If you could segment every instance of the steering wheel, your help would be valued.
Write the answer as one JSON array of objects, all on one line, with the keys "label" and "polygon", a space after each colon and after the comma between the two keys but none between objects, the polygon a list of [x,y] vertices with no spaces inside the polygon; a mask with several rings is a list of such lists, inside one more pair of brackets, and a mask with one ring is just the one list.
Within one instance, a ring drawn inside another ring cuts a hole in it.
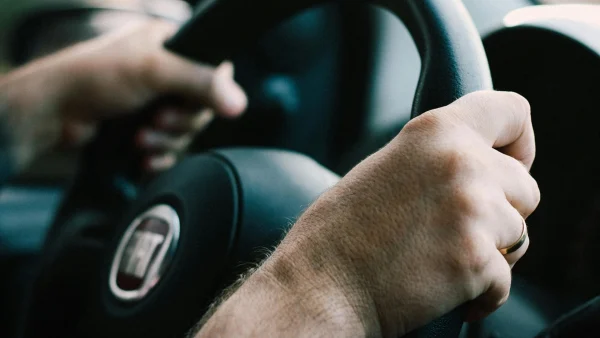
[{"label": "steering wheel", "polygon": [[[85,295],[78,295],[79,308],[69,309],[62,332],[35,331],[35,337],[64,336],[91,337],[163,337],[184,335],[202,315],[216,296],[252,263],[261,260],[260,248],[275,247],[296,217],[325,190],[337,182],[339,177],[305,156],[288,151],[242,148],[216,150],[188,158],[171,170],[154,180],[125,212],[115,229],[113,241],[103,250],[104,259],[100,261]],[[492,88],[491,78],[482,43],[471,19],[460,0],[379,0],[367,2],[383,6],[395,14],[405,23],[417,45],[422,61],[421,75],[413,105],[412,118],[428,110],[443,106],[470,92]],[[165,46],[172,51],[193,60],[216,65],[253,43],[263,34],[278,23],[304,9],[321,4],[325,0],[259,0],[255,1],[222,0],[200,2],[194,16]],[[456,311],[409,335],[415,337],[457,337],[462,325],[461,312]],[[130,173],[108,163],[109,171],[96,166],[87,177],[96,182],[116,182]],[[105,126],[102,132],[106,135],[126,135],[136,121]],[[109,192],[117,186],[108,184],[102,186]],[[29,322],[28,327],[44,327]]]}]

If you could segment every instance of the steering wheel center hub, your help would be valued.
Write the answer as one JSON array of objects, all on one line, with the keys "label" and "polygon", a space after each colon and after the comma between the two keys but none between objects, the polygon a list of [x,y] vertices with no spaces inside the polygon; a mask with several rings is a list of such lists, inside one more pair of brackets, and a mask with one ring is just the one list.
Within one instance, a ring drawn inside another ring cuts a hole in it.
[{"label": "steering wheel center hub", "polygon": [[134,220],[127,229],[120,241],[112,262],[109,278],[109,286],[111,291],[116,298],[125,302],[139,301],[147,295],[158,283],[170,263],[178,245],[180,229],[180,220],[176,211],[170,206],[162,204],[149,209]]}]

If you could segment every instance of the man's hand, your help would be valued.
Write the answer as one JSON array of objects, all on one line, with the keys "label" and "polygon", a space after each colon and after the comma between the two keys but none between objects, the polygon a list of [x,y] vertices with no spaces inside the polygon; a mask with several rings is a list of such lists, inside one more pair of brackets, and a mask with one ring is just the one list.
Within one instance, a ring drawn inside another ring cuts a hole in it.
[{"label": "man's hand", "polygon": [[241,114],[248,102],[243,91],[233,80],[233,66],[226,62],[216,69],[196,64],[172,54],[163,48],[163,43],[178,29],[174,25],[160,21],[152,21],[134,26],[78,45],[34,62],[0,78],[0,103],[6,112],[4,120],[18,165],[22,166],[39,153],[61,141],[76,145],[89,139],[99,121],[138,111],[163,96],[175,97],[174,103],[156,107],[156,119],[146,126],[141,126],[137,136],[132,135],[132,141],[136,139],[140,149],[147,152],[147,169],[152,171],[165,169],[173,163],[175,153],[185,147],[193,135],[207,125],[213,119],[213,113],[223,117],[232,118]]},{"label": "man's hand", "polygon": [[468,301],[469,319],[478,319],[494,311],[507,300],[511,282],[511,268],[527,251],[528,241],[516,252],[503,256],[498,250],[512,245],[522,234],[524,221],[537,207],[540,197],[537,183],[528,172],[536,153],[529,104],[518,94],[501,92],[479,92],[467,96],[446,107],[429,112],[411,121],[392,142],[357,166],[333,188],[321,196],[302,216],[276,250],[238,290],[221,305],[200,332],[198,336],[374,336],[397,337],[426,324]]}]

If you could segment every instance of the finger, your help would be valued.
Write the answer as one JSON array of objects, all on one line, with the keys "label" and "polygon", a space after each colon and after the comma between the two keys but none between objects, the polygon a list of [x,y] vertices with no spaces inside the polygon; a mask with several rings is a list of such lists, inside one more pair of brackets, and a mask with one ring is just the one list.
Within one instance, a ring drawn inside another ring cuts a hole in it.
[{"label": "finger", "polygon": [[507,301],[510,292],[511,280],[511,270],[509,265],[504,258],[499,252],[494,252],[490,262],[483,273],[489,284],[484,293],[469,303],[466,319],[467,322],[479,321],[495,311]]},{"label": "finger", "polygon": [[[498,250],[510,247],[520,239],[523,233],[524,226],[524,222],[523,218],[520,214],[506,199],[502,198],[502,192],[498,190],[489,192],[491,205],[486,208],[487,211],[483,221],[478,225],[481,229],[485,230],[496,249]],[[520,249],[506,256],[507,261],[512,264],[519,260],[525,253],[527,248],[523,246]],[[483,199],[481,203],[487,203]]]},{"label": "finger", "polygon": [[144,167],[146,171],[152,173],[156,173],[164,171],[169,169],[175,165],[176,161],[176,155],[172,153],[166,153],[162,154],[153,155],[146,157],[144,163]]},{"label": "finger", "polygon": [[[507,261],[509,264],[511,269],[515,266],[518,261],[524,256],[528,249],[530,245],[530,239],[528,235],[527,236],[523,245],[516,251],[512,253],[510,253],[504,256]],[[527,229],[524,230],[527,231]]]},{"label": "finger", "polygon": [[247,98],[242,88],[233,80],[233,64],[225,62],[215,69],[211,67],[195,64],[183,58],[164,50],[158,60],[159,65],[150,70],[153,74],[152,81],[157,91],[183,95],[188,99],[202,104],[215,110],[218,115],[229,118],[237,117],[244,111],[247,105]]},{"label": "finger", "polygon": [[180,27],[180,26],[170,21],[158,19],[154,19],[145,21],[139,24],[140,28],[144,30],[143,33],[150,34],[149,38],[158,43],[163,43],[174,35]]},{"label": "finger", "polygon": [[140,148],[149,152],[159,152],[170,151],[179,152],[184,150],[190,143],[192,139],[192,134],[186,134],[179,136],[174,136],[157,130],[149,129],[141,129],[136,136],[136,143]]},{"label": "finger", "polygon": [[204,109],[197,113],[184,112],[182,109],[171,108],[167,108],[157,114],[154,124],[157,129],[167,132],[174,133],[198,133],[202,131],[211,123],[214,118],[214,112],[210,109]]},{"label": "finger", "polygon": [[[523,234],[523,232],[527,230],[525,222],[523,218],[519,212],[506,201],[504,204],[497,207],[500,213],[496,216],[499,221],[496,225],[498,226],[498,230],[496,232],[496,247],[498,250],[511,247],[512,246],[519,241]],[[528,240],[515,251],[504,256],[507,262],[514,265],[517,261],[523,257],[528,248]]]},{"label": "finger", "polygon": [[479,134],[489,145],[522,162],[529,170],[535,157],[535,143],[534,134],[531,122],[531,111],[528,101],[520,95],[510,92],[479,91],[465,96],[450,105],[453,117],[457,118]]},{"label": "finger", "polygon": [[511,157],[498,152],[493,152],[492,156],[496,159],[491,162],[495,165],[490,169],[502,188],[509,203],[520,213],[523,218],[527,218],[538,206],[541,198],[540,191],[536,180],[532,177],[527,169],[522,163]]}]

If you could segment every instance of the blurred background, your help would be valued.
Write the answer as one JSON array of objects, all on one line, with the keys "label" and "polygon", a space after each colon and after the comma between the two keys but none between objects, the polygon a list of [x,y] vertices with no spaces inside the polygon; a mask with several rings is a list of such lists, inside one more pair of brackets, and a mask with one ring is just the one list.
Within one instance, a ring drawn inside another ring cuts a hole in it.
[{"label": "blurred background", "polygon": [[[108,32],[138,20],[156,16],[182,23],[190,14],[190,4],[197,0],[0,0],[0,74],[28,61],[76,43]],[[397,124],[407,119],[406,114],[410,108],[418,71],[419,60],[413,45],[400,22],[387,13],[376,13],[380,18],[375,29],[386,32],[381,38],[385,47],[373,46],[380,49],[373,54],[378,60],[373,59],[367,62],[382,61],[386,68],[372,78],[373,92],[381,94],[364,103],[360,108],[378,112],[370,116],[373,124],[389,124],[391,119]],[[39,159],[16,180],[23,183],[64,184],[75,172],[78,152],[70,150],[57,149]],[[513,9],[534,3],[556,4],[561,3],[600,3],[600,0],[463,0],[469,10],[474,13],[473,17],[482,35],[500,26],[504,15]],[[319,9],[308,15],[305,29],[318,20]],[[398,88],[397,78],[407,79],[399,84],[403,87]],[[364,18],[352,24],[365,23]],[[401,59],[400,63],[384,62]],[[398,111],[402,111],[404,115],[398,115]]]},{"label": "blurred background", "polygon": [[[0,3],[0,66],[4,72],[9,69],[13,64],[9,59],[10,48],[8,39],[14,28],[24,17],[43,11],[54,8],[63,8],[70,7],[75,8],[96,7],[119,8],[125,11],[157,13],[163,12],[168,15],[172,15],[176,16],[187,15],[188,9],[188,5],[184,1],[176,0],[157,1],[153,0],[17,0],[2,0]],[[123,16],[111,18],[111,16],[105,16],[105,19],[99,19],[99,22],[88,22],[88,24],[95,27],[98,33],[105,31],[111,27],[115,28],[127,23],[128,20],[132,18]],[[71,34],[75,34],[86,25],[82,19],[79,27],[72,26]],[[52,29],[54,25],[49,25],[45,28]],[[56,42],[48,42],[52,45]]]},{"label": "blurred background", "polygon": [[[31,60],[76,43],[105,33],[149,16],[156,16],[182,23],[190,14],[190,4],[196,1],[170,0],[0,0],[0,74]],[[355,58],[359,64],[367,62],[386,64],[385,69],[380,68],[369,80],[373,87],[372,93],[377,93],[366,102],[353,102],[355,109],[374,111],[375,114],[365,113],[375,128],[391,124],[397,125],[407,121],[420,63],[414,45],[400,21],[383,11],[367,8],[368,15],[358,15],[346,25],[353,25],[356,32],[349,34],[356,45],[367,42],[377,34],[382,41],[372,53]],[[71,150],[57,149],[39,159],[16,180],[22,183],[63,184],[71,178],[76,170],[77,152]],[[482,34],[501,25],[503,15],[516,8],[530,4],[531,0],[464,0],[467,7],[478,15],[473,16]],[[323,26],[324,16],[329,16],[329,21],[335,21],[338,16],[325,13],[323,9],[316,9],[304,15],[304,19],[297,20],[305,33],[296,34],[298,39],[307,42],[321,27],[332,30],[327,34],[332,44],[339,44],[335,24]],[[266,84],[248,83],[253,86],[270,86],[279,92],[292,90],[283,78],[275,78]],[[292,46],[274,45],[300,51],[315,50],[319,47],[309,44],[305,46]],[[290,53],[281,56],[272,48],[262,54],[271,54],[269,60],[290,58]],[[283,105],[293,105],[294,99],[288,99]],[[328,157],[324,153],[316,159],[323,161]],[[366,25],[362,33],[360,25]],[[298,149],[310,153],[309,149]],[[404,79],[400,84],[397,79]]]}]

